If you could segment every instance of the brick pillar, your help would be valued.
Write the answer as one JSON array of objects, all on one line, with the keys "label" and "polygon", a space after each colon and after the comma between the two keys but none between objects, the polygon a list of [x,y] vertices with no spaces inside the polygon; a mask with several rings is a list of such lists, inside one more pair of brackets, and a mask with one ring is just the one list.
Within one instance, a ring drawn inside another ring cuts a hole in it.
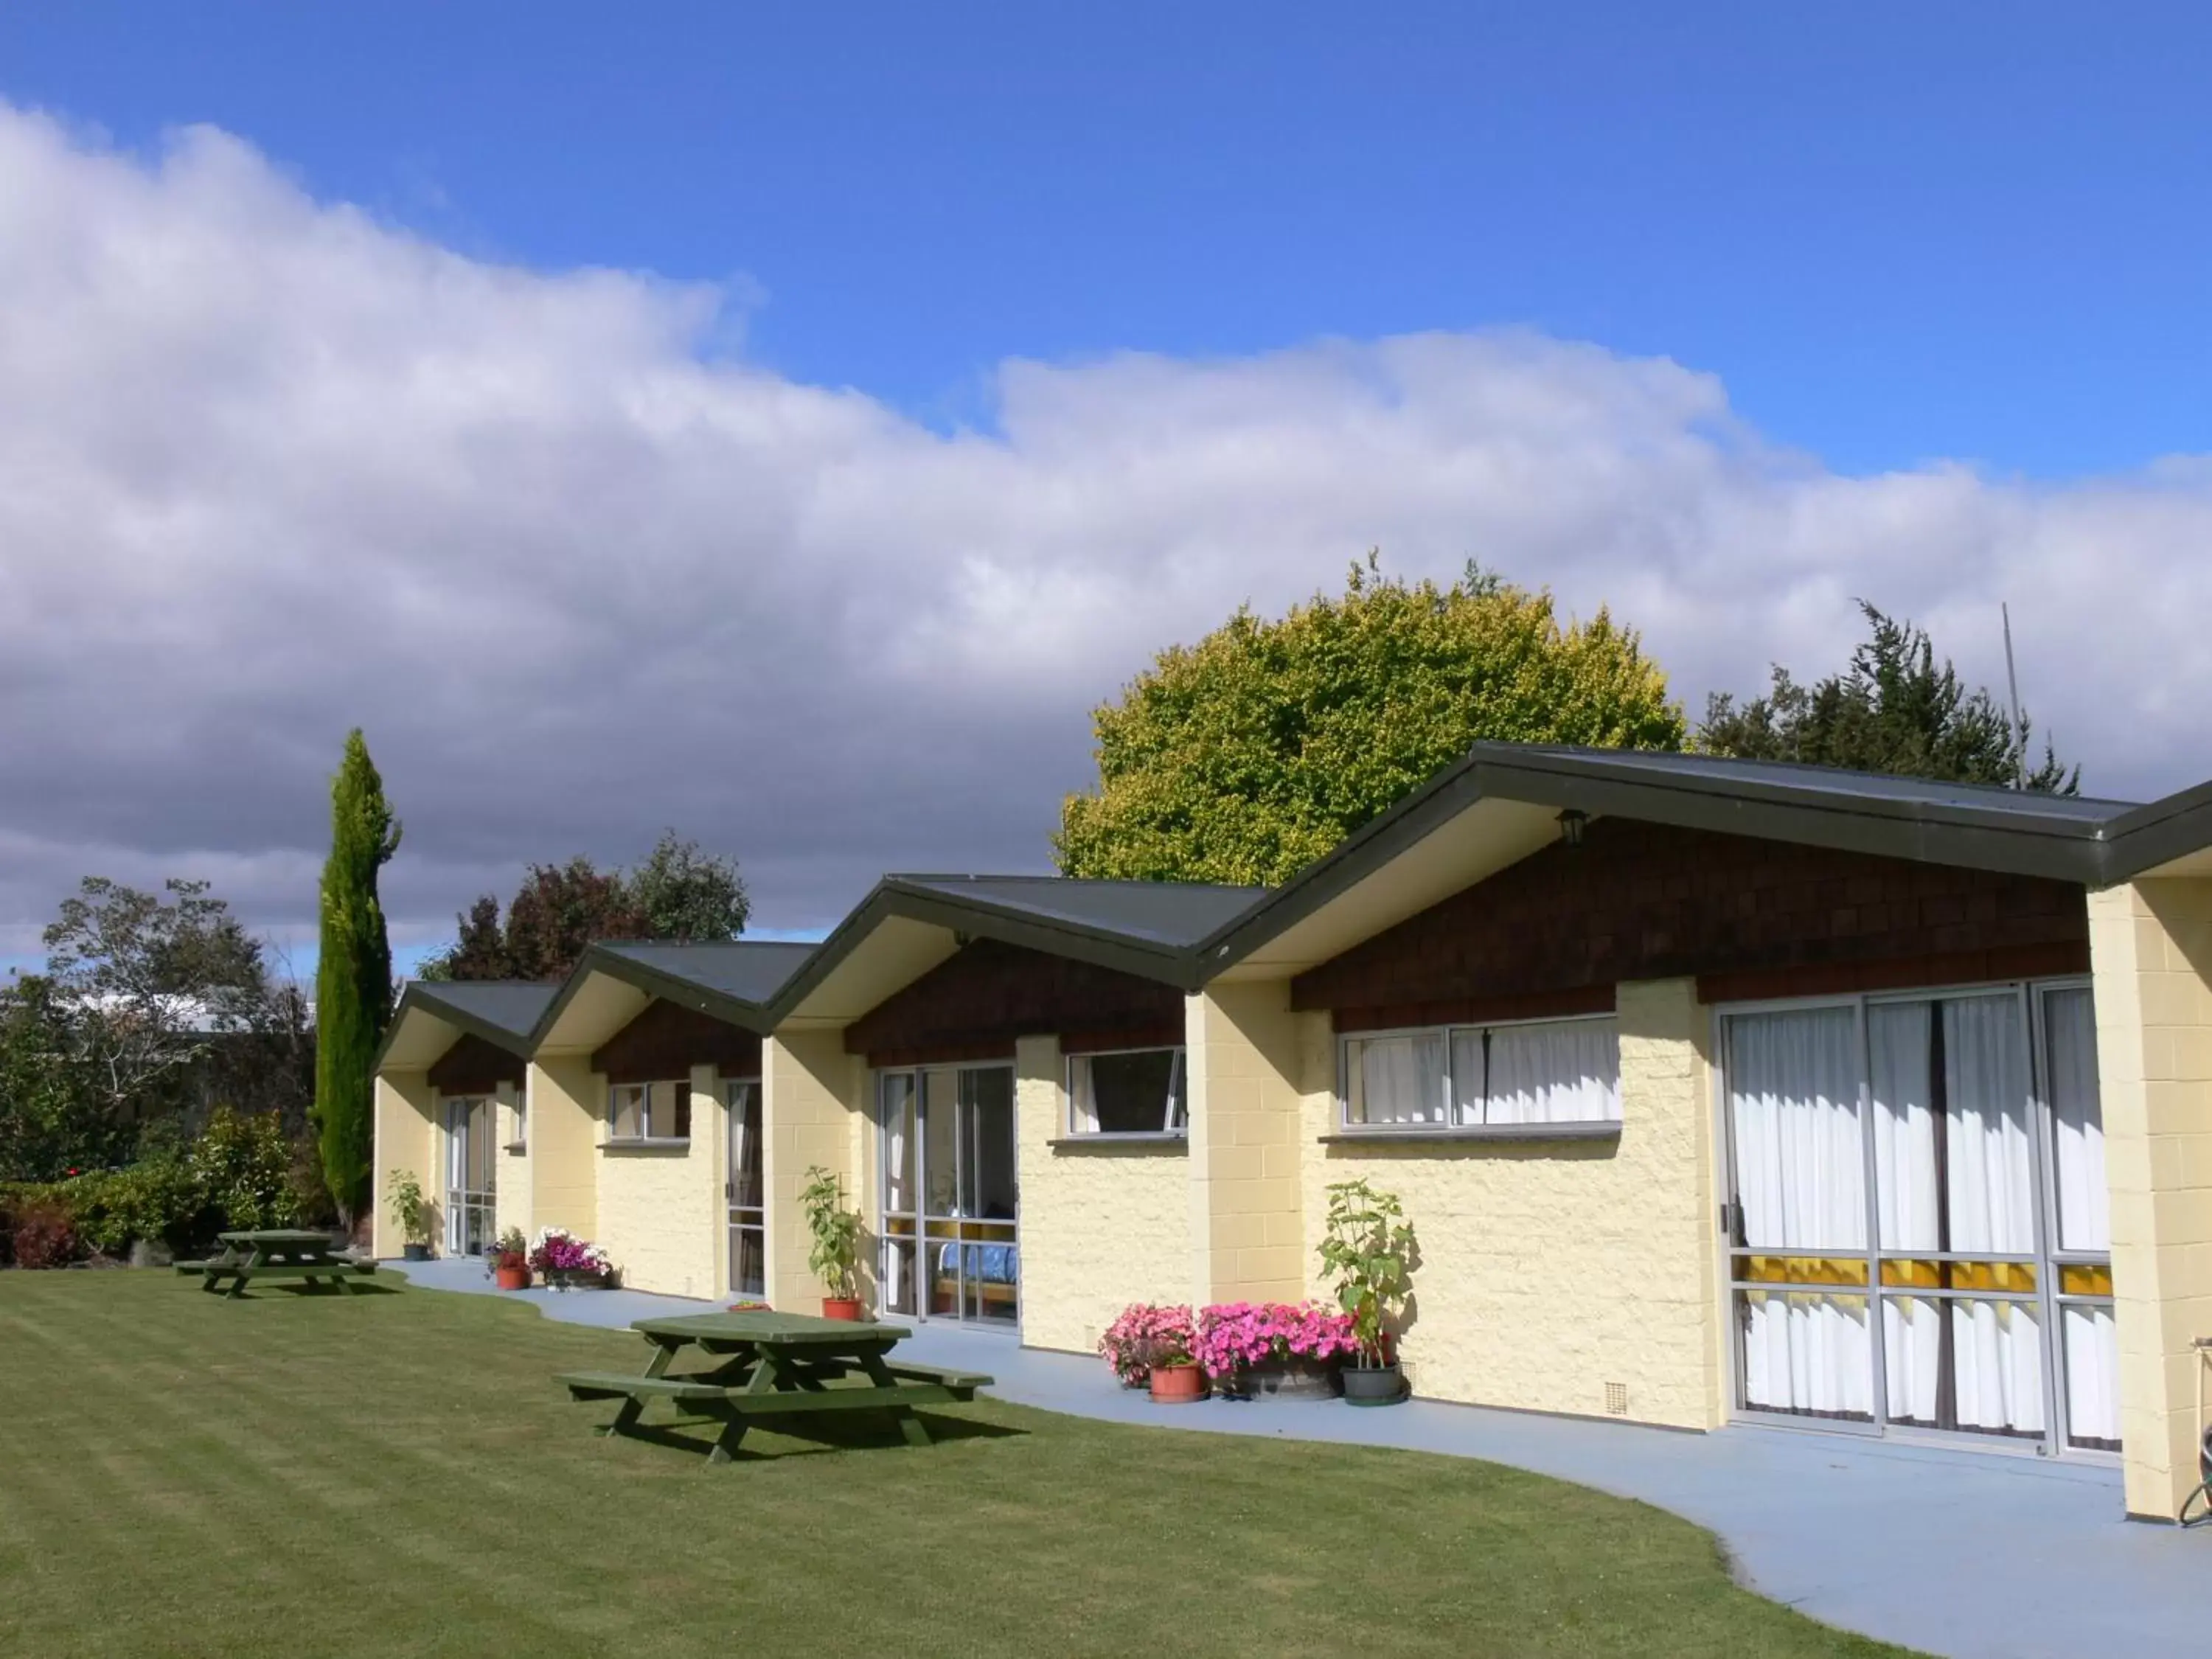
[{"label": "brick pillar", "polygon": [[2101,1101],[2109,1185],[2126,1506],[2133,1516],[2170,1520],[2197,1480],[2196,1337],[2212,1334],[2212,879],[2148,879],[2090,895],[2089,913]]},{"label": "brick pillar", "polygon": [[1190,1119],[1188,1152],[1194,1293],[1199,1302],[1298,1300],[1306,1291],[1301,1190],[1304,1022],[1290,1010],[1287,981],[1219,983],[1188,1000],[1186,1022]]}]

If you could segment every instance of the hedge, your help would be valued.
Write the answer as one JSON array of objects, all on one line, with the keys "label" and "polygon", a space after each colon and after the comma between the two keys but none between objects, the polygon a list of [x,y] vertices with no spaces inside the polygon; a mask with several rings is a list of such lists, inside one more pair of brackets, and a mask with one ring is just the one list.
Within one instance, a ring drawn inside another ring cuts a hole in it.
[{"label": "hedge", "polygon": [[64,1265],[85,1253],[120,1259],[140,1240],[183,1254],[202,1249],[226,1229],[295,1225],[305,1219],[307,1206],[295,1181],[294,1149],[276,1113],[247,1116],[219,1106],[199,1139],[186,1148],[155,1154],[124,1169],[85,1172],[56,1182],[0,1184],[0,1257],[26,1267]]}]

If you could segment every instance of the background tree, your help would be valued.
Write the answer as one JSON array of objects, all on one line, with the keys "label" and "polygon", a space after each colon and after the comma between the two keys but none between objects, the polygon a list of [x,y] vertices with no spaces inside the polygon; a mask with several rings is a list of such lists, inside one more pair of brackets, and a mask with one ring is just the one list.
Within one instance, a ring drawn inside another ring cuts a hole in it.
[{"label": "background tree", "polygon": [[303,1136],[313,1091],[313,1034],[299,988],[270,974],[262,942],[250,936],[204,881],[170,880],[159,896],[96,876],[86,878],[46,931],[46,971],[14,978],[0,993],[0,1180],[40,1179],[124,1163],[138,1155],[149,1134],[189,1138],[222,1103],[256,1114],[275,1113],[286,1133]]},{"label": "background tree", "polygon": [[204,1060],[216,1035],[250,1032],[265,1013],[272,994],[260,948],[202,881],[168,880],[166,900],[103,878],[88,877],[44,933],[48,979],[58,1006],[65,1006],[80,1070],[119,1125],[148,1115],[164,1081]]},{"label": "background tree", "polygon": [[1908,621],[1897,621],[1861,599],[1870,636],[1854,648],[1848,668],[1805,688],[1778,665],[1772,666],[1770,692],[1738,707],[1726,693],[1711,695],[1698,736],[1698,747],[1711,753],[1753,759],[1772,759],[2069,794],[2079,793],[2080,769],[2061,763],[2047,735],[2040,763],[2027,766],[2033,729],[2024,712],[2017,729],[1987,688],[1966,689],[1948,658],[1938,669],[1929,636]]},{"label": "background tree", "polygon": [[343,1224],[351,1228],[368,1200],[373,1138],[373,1057],[391,1015],[392,995],[389,939],[378,895],[378,872],[398,846],[401,830],[385,799],[380,777],[358,727],[349,733],[332,787],[332,847],[322,877],[317,1006],[318,1039],[315,1105],[324,1176]]},{"label": "background tree", "polygon": [[1055,846],[1063,873],[1082,877],[1279,884],[1417,787],[1481,738],[1636,748],[1679,749],[1686,727],[1659,669],[1602,609],[1587,623],[1559,623],[1549,593],[1525,592],[1471,563],[1449,588],[1383,577],[1372,553],[1339,599],[1318,595],[1278,622],[1242,610],[1194,647],[1173,647],[1094,718],[1099,781],[1096,792],[1067,797]]},{"label": "background tree", "polygon": [[679,839],[673,828],[665,830],[652,852],[629,877],[629,890],[649,939],[683,941],[725,941],[742,933],[750,913],[750,898],[734,861],[704,853],[696,841]]},{"label": "background tree", "polygon": [[496,897],[483,895],[458,921],[456,945],[425,960],[417,972],[428,980],[529,979],[551,981],[565,978],[590,944],[603,939],[727,940],[741,933],[750,912],[749,899],[735,860],[708,854],[670,829],[635,872],[602,871],[580,854],[563,866],[532,865],[507,908],[503,923]]}]

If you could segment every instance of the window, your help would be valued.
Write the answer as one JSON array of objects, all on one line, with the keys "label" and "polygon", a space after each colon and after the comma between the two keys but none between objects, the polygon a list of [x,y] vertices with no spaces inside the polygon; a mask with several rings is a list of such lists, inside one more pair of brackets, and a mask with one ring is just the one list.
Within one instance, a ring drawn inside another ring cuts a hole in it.
[{"label": "window", "polygon": [[616,1085],[611,1090],[610,1140],[619,1141],[688,1139],[690,1130],[690,1091],[688,1080]]},{"label": "window", "polygon": [[517,1091],[508,1102],[512,1115],[512,1133],[506,1149],[509,1153],[521,1153],[526,1150],[526,1095]]},{"label": "window", "polygon": [[1184,1050],[1178,1047],[1073,1055],[1067,1063],[1071,1133],[1077,1134],[1182,1134],[1187,1127],[1188,1108]]},{"label": "window", "polygon": [[1347,1128],[1414,1132],[1516,1125],[1616,1122],[1621,1119],[1617,1025],[1610,1017],[1364,1035],[1343,1040],[1341,1114]]},{"label": "window", "polygon": [[2042,1443],[2045,1449],[2118,1450],[2119,1432],[2110,1238],[2090,990],[2081,985],[2047,984],[1901,994],[1731,1010],[1721,1020],[1731,1183],[1728,1217],[1739,1406],[1748,1411]]}]

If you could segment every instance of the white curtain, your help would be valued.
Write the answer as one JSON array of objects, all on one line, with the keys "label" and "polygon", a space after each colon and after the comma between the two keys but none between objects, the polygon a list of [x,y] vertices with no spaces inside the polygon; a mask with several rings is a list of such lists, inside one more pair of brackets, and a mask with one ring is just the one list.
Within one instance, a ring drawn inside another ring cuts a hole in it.
[{"label": "white curtain", "polygon": [[1440,1033],[1407,1036],[1362,1039],[1355,1044],[1352,1061],[1355,1094],[1351,1121],[1372,1125],[1446,1122],[1449,1112],[1444,1039]]},{"label": "white curtain", "polygon": [[1740,1291],[1744,1311],[1745,1405],[1759,1409],[1837,1416],[1871,1415],[1871,1353],[1865,1297],[1815,1292]]},{"label": "white curtain", "polygon": [[913,1213],[916,1209],[910,1151],[913,1106],[913,1079],[909,1074],[896,1073],[884,1076],[880,1086],[884,1128],[884,1208],[891,1213]]},{"label": "white curtain", "polygon": [[1947,1000],[1942,1008],[1945,1054],[1948,1228],[1950,1249],[1961,1254],[2029,1255],[2035,1249],[2033,1178],[2028,1126],[2030,1081],[2019,1002],[2008,997]]},{"label": "white curtain", "polygon": [[1091,1134],[1100,1132],[1091,1060],[1088,1055],[1079,1055],[1071,1061],[1072,1091],[1071,1094],[1072,1133]]},{"label": "white curtain", "polygon": [[1931,1425],[1938,1421],[1944,1304],[1930,1297],[1892,1296],[1883,1299],[1883,1334],[1887,1408],[1890,1417]]},{"label": "white curtain", "polygon": [[2117,1444],[2120,1440],[2118,1363],[2113,1313],[2110,1307],[2090,1304],[2068,1304],[2061,1309],[2069,1436],[2074,1441],[2094,1440]]},{"label": "white curtain", "polygon": [[2033,1304],[1959,1299],[1951,1304],[1957,1422],[1960,1427],[2040,1433],[2046,1425],[2039,1312]]},{"label": "white curtain", "polygon": [[[1874,1004],[1868,1012],[1872,1066],[1871,1086],[1877,1159],[1876,1191],[1881,1242],[1886,1249],[1935,1251],[1940,1248],[1939,1206],[1932,1095],[1931,1006],[1927,1003]],[[1886,1342],[1892,1328],[1885,1323]]]},{"label": "white curtain", "polygon": [[727,1085],[729,1125],[729,1165],[727,1174],[732,1203],[741,1207],[757,1207],[762,1202],[757,1149],[753,1145],[752,1108],[753,1092],[758,1085],[749,1081],[737,1081]]},{"label": "white curtain", "polygon": [[1450,1065],[1455,1124],[1477,1127],[1486,1121],[1486,1067],[1483,1031],[1477,1028],[1453,1031],[1450,1048]]},{"label": "white curtain", "polygon": [[1746,1243],[1757,1249],[1817,1254],[1863,1253],[1866,1243],[1864,1173],[1859,1105],[1860,1072],[1855,1012],[1850,1008],[1825,1008],[1736,1017],[1729,1022],[1729,1085]]},{"label": "white curtain", "polygon": [[[1849,1255],[1865,1249],[1865,1197],[1856,1019],[1852,1009],[1840,1007],[1735,1017],[1729,1024],[1729,1091],[1745,1240],[1750,1246],[1779,1254]],[[1767,1410],[1865,1416],[1872,1410],[1872,1351],[1866,1297],[1813,1291],[1742,1291],[1746,1404]]]},{"label": "white curtain", "polygon": [[1164,1132],[1172,1132],[1184,1126],[1184,1097],[1185,1050],[1178,1048],[1173,1052],[1162,1126]]},{"label": "white curtain", "polygon": [[1617,1121],[1621,1118],[1618,1030],[1613,1019],[1593,1019],[1495,1028],[1489,1032],[1488,1071],[1483,1119],[1488,1123],[1538,1123]]},{"label": "white curtain", "polygon": [[2046,994],[2043,1004],[2048,1037],[2048,1065],[2056,1144],[2055,1171],[2059,1221],[2059,1248],[2069,1251],[2103,1252],[2110,1250],[2109,1203],[2099,1088],[2095,1026],[2092,995],[2087,989],[2064,989]]}]

